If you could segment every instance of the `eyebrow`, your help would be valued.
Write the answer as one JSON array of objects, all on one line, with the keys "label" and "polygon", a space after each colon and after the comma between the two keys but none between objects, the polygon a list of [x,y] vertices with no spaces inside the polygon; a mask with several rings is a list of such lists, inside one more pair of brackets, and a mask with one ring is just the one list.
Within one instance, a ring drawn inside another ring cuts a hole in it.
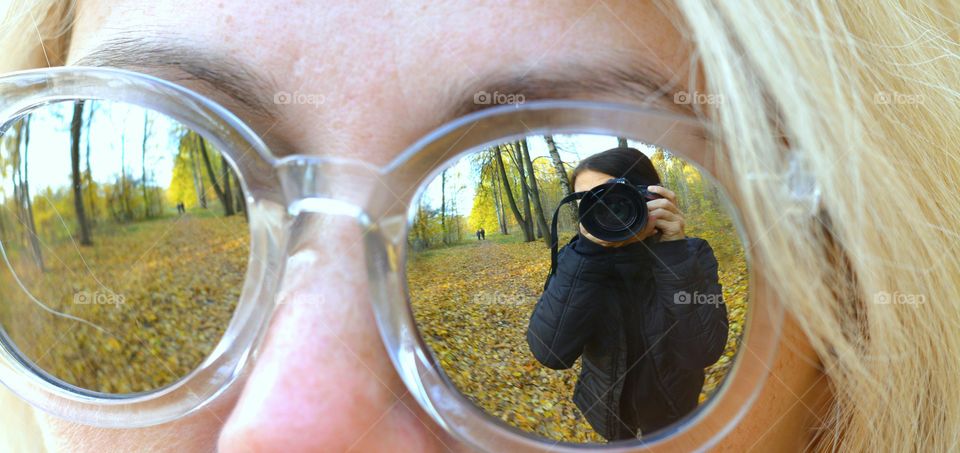
[{"label": "eyebrow", "polygon": [[176,71],[164,79],[173,82],[193,81],[202,83],[234,100],[258,117],[273,120],[281,118],[273,101],[273,93],[280,91],[275,82],[239,59],[225,54],[210,55],[201,50],[182,46],[165,39],[147,39],[136,37],[120,37],[106,41],[73,63],[77,66],[93,66],[137,70]]},{"label": "eyebrow", "polygon": [[645,106],[656,106],[679,113],[692,114],[693,110],[686,104],[674,102],[677,82],[635,56],[631,59],[619,59],[600,65],[576,63],[558,67],[547,67],[523,73],[492,74],[480,78],[482,82],[467,85],[453,98],[461,101],[451,109],[447,117],[453,118],[490,107],[474,98],[480,95],[492,96],[496,93],[505,99],[522,99],[521,102],[546,99],[574,99],[594,95],[609,95],[635,102]]},{"label": "eyebrow", "polygon": [[[674,102],[677,82],[636,55],[611,54],[599,64],[574,63],[545,65],[525,72],[499,70],[471,78],[479,82],[454,84],[448,91],[449,104],[441,107],[437,126],[465,114],[491,107],[497,104],[477,102],[478,93],[523,96],[523,102],[542,99],[572,99],[600,95],[615,96],[648,106],[653,105],[681,114],[693,114],[691,106]],[[134,70],[152,70],[162,72],[165,79],[173,82],[190,81],[198,82],[226,96],[260,119],[277,121],[284,116],[274,101],[274,94],[281,91],[269,75],[232,56],[177,44],[173,37],[150,38],[123,36],[106,41],[76,61],[73,65],[111,67]]]}]

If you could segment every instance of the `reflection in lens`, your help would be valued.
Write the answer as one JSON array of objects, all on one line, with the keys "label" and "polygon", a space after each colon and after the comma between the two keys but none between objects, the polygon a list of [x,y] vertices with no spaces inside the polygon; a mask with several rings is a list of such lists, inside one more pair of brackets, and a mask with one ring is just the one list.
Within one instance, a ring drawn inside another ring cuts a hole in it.
[{"label": "reflection in lens", "polygon": [[618,196],[608,196],[603,202],[598,204],[594,209],[597,211],[592,214],[596,217],[598,225],[604,228],[613,231],[620,231],[626,228],[634,222],[637,218],[637,212],[634,208],[634,204],[629,201]]},{"label": "reflection in lens", "polygon": [[171,118],[136,106],[102,101],[47,103],[6,126],[0,138],[0,234],[7,270],[0,273],[0,325],[6,341],[19,352],[25,362],[56,379],[88,391],[122,394],[155,390],[175,382],[197,368],[221,338],[236,305],[247,264],[249,240],[244,197],[237,175],[211,143]]},{"label": "reflection in lens", "polygon": [[[695,167],[664,149],[630,141],[631,150],[618,152],[619,159],[611,159],[609,150],[618,146],[618,138],[592,135],[534,136],[476,151],[458,160],[429,182],[415,206],[409,229],[407,275],[413,312],[421,334],[446,376],[464,396],[493,416],[518,429],[556,441],[603,443],[646,435],[677,422],[709,398],[726,376],[737,350],[746,309],[748,275],[743,247],[720,190]],[[581,226],[576,202],[559,204],[577,188],[569,179],[577,167],[581,179],[587,170],[598,172],[597,182],[624,176],[635,186],[659,185],[673,191],[687,227],[677,238],[665,224],[641,241],[607,248],[579,234],[583,227],[596,238],[634,224],[640,213],[632,206],[647,206],[641,190],[615,191],[619,199],[594,196],[608,207],[594,210]],[[550,280],[552,233],[550,225],[555,216],[559,227],[557,272]],[[639,162],[637,170],[616,175],[623,169],[624,156]]]}]

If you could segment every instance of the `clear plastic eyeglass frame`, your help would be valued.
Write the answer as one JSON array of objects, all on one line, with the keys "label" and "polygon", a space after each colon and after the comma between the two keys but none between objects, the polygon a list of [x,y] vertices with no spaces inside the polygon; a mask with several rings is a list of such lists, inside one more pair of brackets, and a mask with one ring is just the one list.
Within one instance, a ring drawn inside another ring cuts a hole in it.
[{"label": "clear plastic eyeglass frame", "polygon": [[[551,442],[522,432],[484,413],[452,387],[420,336],[409,304],[405,270],[407,228],[415,210],[415,202],[443,168],[468,152],[484,146],[530,135],[587,133],[620,136],[666,148],[713,175],[705,125],[692,118],[625,105],[579,101],[544,101],[491,108],[450,122],[422,138],[382,168],[349,158],[299,155],[277,158],[251,129],[225,108],[183,87],[147,75],[115,69],[74,67],[17,72],[0,78],[0,135],[21,116],[46,103],[74,100],[106,100],[136,105],[167,115],[211,140],[235,168],[247,197],[252,251],[240,301],[221,341],[197,369],[175,383],[153,392],[129,395],[107,395],[76,388],[36,371],[8,341],[0,339],[0,381],[33,406],[63,419],[98,427],[127,428],[150,426],[170,422],[200,410],[243,379],[251,367],[273,312],[279,307],[276,296],[289,244],[322,233],[303,227],[324,216],[351,217],[363,229],[371,302],[383,342],[397,371],[424,410],[443,428],[476,448],[491,451],[550,450],[559,451],[581,450],[586,446]],[[750,311],[736,362],[716,395],[678,424],[639,441],[643,448],[696,449],[714,444],[735,426],[758,395],[777,348],[783,313],[755,266],[750,266]],[[747,251],[752,233],[741,227],[736,200],[730,200]],[[605,446],[608,451],[630,451],[640,446],[635,442]]]}]

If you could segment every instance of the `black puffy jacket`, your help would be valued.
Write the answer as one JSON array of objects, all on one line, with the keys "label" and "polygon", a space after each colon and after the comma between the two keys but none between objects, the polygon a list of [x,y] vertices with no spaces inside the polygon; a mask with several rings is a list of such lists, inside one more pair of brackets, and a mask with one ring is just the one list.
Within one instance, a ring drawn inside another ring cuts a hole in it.
[{"label": "black puffy jacket", "polygon": [[638,428],[645,434],[671,424],[696,408],[704,379],[704,368],[717,361],[726,345],[728,324],[718,279],[718,264],[709,243],[699,238],[654,243],[648,240],[617,248],[607,248],[576,236],[559,251],[556,273],[550,277],[530,319],[526,338],[531,350],[540,363],[554,369],[569,369],[582,354],[582,369],[572,398],[594,430],[608,440],[633,438]]}]

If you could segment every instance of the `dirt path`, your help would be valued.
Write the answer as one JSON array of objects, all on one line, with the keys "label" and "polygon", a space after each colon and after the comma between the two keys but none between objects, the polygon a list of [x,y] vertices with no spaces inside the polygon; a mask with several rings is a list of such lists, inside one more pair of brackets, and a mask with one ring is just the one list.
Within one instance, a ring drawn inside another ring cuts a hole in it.
[{"label": "dirt path", "polygon": [[580,442],[602,441],[588,425],[570,399],[579,366],[563,371],[550,370],[538,364],[529,351],[525,337],[526,327],[549,267],[549,251],[539,242],[520,244],[486,240],[429,252],[411,263],[408,270],[415,315],[422,328],[426,340],[434,350],[448,376],[463,393],[490,413],[523,430],[534,432],[552,439]]}]

